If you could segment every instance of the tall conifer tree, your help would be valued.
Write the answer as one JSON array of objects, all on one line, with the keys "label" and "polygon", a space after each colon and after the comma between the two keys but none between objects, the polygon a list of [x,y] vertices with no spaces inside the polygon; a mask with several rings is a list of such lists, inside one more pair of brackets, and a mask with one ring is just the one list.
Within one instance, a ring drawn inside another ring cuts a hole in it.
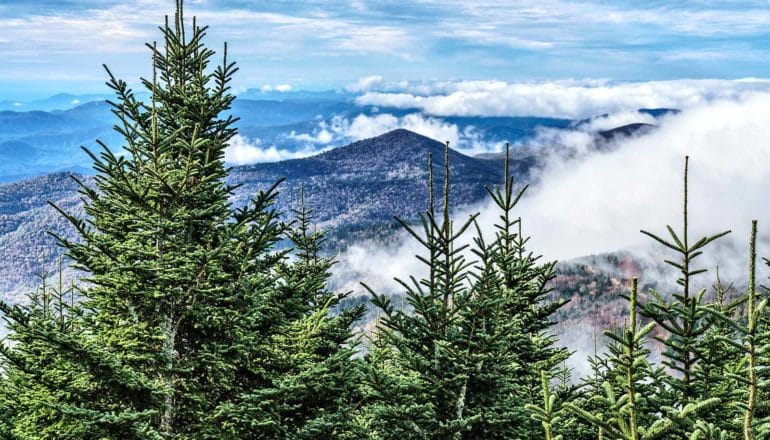
[{"label": "tall conifer tree", "polygon": [[633,278],[631,283],[628,323],[618,332],[604,332],[610,339],[608,363],[609,369],[606,373],[606,380],[603,384],[603,393],[591,397],[601,401],[608,411],[595,413],[586,410],[572,403],[567,403],[566,408],[596,427],[600,437],[613,440],[638,440],[672,438],[684,428],[694,425],[698,420],[698,415],[720,403],[718,397],[690,403],[682,407],[666,406],[654,391],[653,368],[649,360],[650,350],[645,346],[647,337],[656,325],[653,321],[641,327],[637,312],[638,301],[637,279]]},{"label": "tall conifer tree", "polygon": [[[209,67],[215,53],[202,44],[207,28],[185,22],[181,0],[174,16],[162,27],[163,45],[150,44],[154,75],[143,82],[151,97],[142,103],[125,83],[108,72],[117,100],[111,104],[119,122],[115,128],[123,137],[125,154],[116,154],[106,147],[92,156],[97,173],[94,188],[80,184],[88,218],[83,219],[61,212],[79,232],[80,241],[59,240],[76,266],[88,276],[73,318],[78,331],[66,331],[47,321],[39,326],[36,309],[3,306],[19,345],[2,349],[10,383],[30,392],[11,398],[40,410],[27,414],[14,429],[29,433],[26,438],[301,438],[334,437],[347,430],[357,368],[352,364],[351,325],[361,311],[343,312],[338,318],[329,315],[342,297],[324,290],[330,262],[319,255],[320,236],[309,232],[308,219],[302,216],[298,232],[284,224],[273,207],[277,187],[262,192],[244,208],[232,209],[228,200],[234,188],[225,183],[224,149],[235,133],[233,117],[227,115],[234,97],[229,93],[231,77],[238,70],[227,58],[227,46],[220,66]],[[273,250],[284,233],[289,233],[299,251],[299,261],[290,265],[286,260],[289,250]],[[65,374],[52,381],[42,361],[50,362]],[[34,359],[23,355],[33,349],[41,351]]]},{"label": "tall conifer tree", "polygon": [[693,278],[707,270],[694,267],[695,259],[702,254],[705,247],[714,241],[730,233],[726,231],[710,236],[703,237],[693,242],[689,232],[688,185],[689,157],[685,157],[684,173],[683,220],[681,233],[676,233],[670,225],[666,227],[671,238],[666,239],[646,231],[641,232],[677,254],[678,260],[665,260],[665,263],[677,269],[681,274],[677,281],[682,291],[672,293],[670,300],[654,290],[650,292],[653,299],[643,304],[643,312],[667,332],[667,336],[657,338],[664,346],[665,365],[681,374],[681,378],[671,377],[670,384],[679,394],[678,402],[670,403],[683,405],[708,396],[706,388],[706,378],[701,373],[708,371],[711,366],[703,365],[702,369],[697,369],[699,362],[703,362],[703,338],[712,326],[714,319],[704,308],[706,289],[694,290]]},{"label": "tall conifer tree", "polygon": [[[489,192],[500,209],[501,220],[493,240],[486,242],[473,216],[457,228],[450,217],[448,145],[444,163],[444,207],[439,215],[434,210],[432,173],[429,178],[430,195],[427,212],[422,217],[422,234],[404,223],[405,228],[424,246],[425,255],[417,258],[428,266],[428,276],[420,281],[402,282],[411,311],[395,308],[387,296],[374,294],[373,302],[381,312],[369,382],[373,401],[370,407],[371,424],[382,438],[517,438],[536,433],[540,429],[523,405],[538,400],[541,387],[540,369],[549,370],[566,358],[566,351],[552,348],[553,340],[544,333],[551,324],[548,317],[562,304],[549,302],[547,284],[553,276],[553,263],[537,264],[538,258],[525,250],[519,220],[512,212],[524,190],[517,191],[506,169],[504,185]],[[463,234],[474,224],[477,232],[472,249],[462,243]],[[475,262],[466,261],[467,250],[477,257]]]},{"label": "tall conifer tree", "polygon": [[361,365],[355,357],[359,346],[350,329],[363,313],[363,306],[341,310],[341,301],[348,295],[329,291],[326,286],[333,260],[321,254],[325,236],[312,228],[312,211],[304,204],[304,196],[300,194],[300,206],[293,210],[296,221],[286,232],[286,236],[293,244],[294,262],[281,261],[276,268],[278,278],[275,287],[260,306],[259,338],[248,348],[255,354],[251,372],[259,380],[233,400],[220,407],[216,417],[231,437],[304,439],[333,438],[361,438],[354,419],[358,414],[356,406],[360,401]]}]

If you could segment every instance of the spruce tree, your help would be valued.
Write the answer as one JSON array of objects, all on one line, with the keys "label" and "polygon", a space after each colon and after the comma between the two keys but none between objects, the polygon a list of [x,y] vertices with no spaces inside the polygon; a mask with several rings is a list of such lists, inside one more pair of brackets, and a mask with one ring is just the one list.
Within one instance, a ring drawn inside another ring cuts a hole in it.
[{"label": "spruce tree", "polygon": [[[228,202],[234,188],[225,183],[224,149],[235,133],[233,116],[227,116],[233,99],[229,84],[237,69],[227,58],[227,46],[220,66],[210,69],[214,53],[203,44],[206,28],[186,23],[180,1],[175,16],[162,27],[163,45],[151,44],[153,77],[142,81],[151,98],[142,103],[124,81],[108,72],[117,100],[111,103],[118,122],[115,128],[125,139],[124,152],[116,153],[103,144],[100,154],[90,153],[97,173],[94,188],[80,184],[87,217],[82,219],[62,212],[80,234],[77,242],[59,238],[73,264],[87,276],[72,318],[74,331],[39,318],[37,309],[3,306],[16,345],[2,347],[3,368],[16,392],[9,407],[38,408],[15,418],[13,429],[25,432],[27,437],[96,439],[109,438],[297,438],[338,437],[349,430],[356,373],[350,327],[361,311],[353,310],[330,316],[342,297],[324,290],[330,260],[319,257],[320,236],[309,232],[307,218],[302,218],[298,232],[283,222],[275,208],[276,186],[261,192],[243,208],[232,208]],[[297,263],[286,262],[291,249],[276,250],[275,244],[288,232],[300,252]]]},{"label": "spruce tree", "polygon": [[603,384],[603,394],[592,396],[592,399],[601,400],[601,407],[609,408],[606,413],[593,413],[573,403],[564,404],[567,409],[596,427],[601,438],[615,440],[638,440],[670,438],[681,430],[698,422],[698,415],[718,404],[720,399],[714,398],[688,404],[681,408],[663,406],[651,387],[656,381],[651,380],[653,368],[649,360],[650,350],[645,346],[647,336],[655,326],[653,321],[641,327],[638,316],[638,290],[636,278],[632,279],[629,301],[629,315],[627,325],[617,333],[608,331],[604,334],[610,338],[607,379]]},{"label": "spruce tree", "polygon": [[670,403],[685,405],[702,397],[707,397],[705,379],[701,373],[709,370],[710,365],[702,365],[703,369],[697,370],[698,363],[703,360],[702,339],[712,326],[714,319],[703,307],[706,289],[694,291],[692,278],[707,271],[694,266],[695,259],[702,254],[704,247],[731,232],[725,231],[714,235],[703,237],[694,242],[689,238],[688,183],[689,157],[685,157],[684,174],[683,221],[682,233],[676,233],[671,226],[666,226],[671,239],[666,239],[646,231],[641,232],[677,254],[679,261],[665,259],[665,263],[677,269],[681,275],[676,282],[681,287],[681,291],[673,293],[670,300],[655,290],[650,290],[651,300],[643,304],[643,313],[648,316],[666,332],[667,336],[656,338],[665,346],[663,364],[681,374],[681,379],[671,377],[670,384],[679,394],[678,402]]},{"label": "spruce tree", "polygon": [[[517,191],[506,169],[504,186],[489,190],[502,215],[493,240],[487,243],[473,216],[456,228],[450,217],[448,146],[444,164],[444,200],[442,212],[438,216],[434,209],[432,172],[429,177],[430,193],[427,212],[421,216],[422,233],[402,222],[404,226],[424,248],[425,255],[416,257],[427,265],[428,276],[421,280],[400,281],[410,310],[397,309],[386,295],[373,294],[373,302],[381,313],[373,351],[368,383],[371,395],[370,425],[382,438],[519,438],[539,431],[524,406],[537,400],[541,382],[539,369],[550,370],[567,356],[565,351],[553,348],[553,339],[544,332],[551,324],[549,317],[562,303],[549,301],[547,284],[553,277],[553,263],[537,264],[538,258],[524,249],[525,240],[520,233],[520,220],[513,216],[513,209],[525,190]],[[477,231],[472,248],[462,244],[462,236],[473,225]],[[465,256],[470,249],[477,260],[470,263]]]}]

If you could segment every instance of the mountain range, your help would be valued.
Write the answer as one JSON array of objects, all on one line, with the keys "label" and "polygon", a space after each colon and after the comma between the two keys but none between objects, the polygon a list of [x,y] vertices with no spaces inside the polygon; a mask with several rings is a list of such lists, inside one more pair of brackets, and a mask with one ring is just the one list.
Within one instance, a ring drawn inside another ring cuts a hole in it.
[{"label": "mountain range", "polygon": [[[386,113],[396,118],[412,114],[413,110],[365,108],[357,106],[345,92],[290,94],[280,101],[277,92],[254,91],[234,101],[233,114],[239,116],[238,127],[240,136],[261,141],[261,145],[280,145],[290,151],[311,147],[322,152],[304,158],[232,167],[228,183],[238,186],[232,195],[234,205],[244,204],[259,191],[282,179],[276,208],[287,215],[297,206],[301,191],[318,227],[330,233],[330,252],[343,252],[348,245],[365,240],[385,241],[393,239],[398,228],[394,215],[411,222],[426,208],[428,157],[432,155],[437,188],[443,180],[445,144],[402,128],[378,136],[353,142],[346,134],[335,135],[324,145],[301,140],[295,133],[317,134],[317,129],[362,116],[373,118]],[[59,110],[0,111],[0,183],[0,210],[0,296],[17,303],[49,274],[61,252],[47,231],[74,239],[74,231],[48,202],[74,213],[83,214],[78,188],[71,174],[91,186],[90,160],[79,146],[93,147],[96,138],[117,150],[121,140],[112,129],[114,117],[107,102],[99,100]],[[441,124],[451,124],[462,132],[473,131],[477,141],[490,143],[513,142],[510,166],[519,183],[536,179],[537,171],[560,146],[526,145],[542,129],[574,129],[591,122],[537,117],[451,117],[442,119]],[[606,293],[617,291],[627,277],[636,274],[632,257],[612,255],[562,264],[555,288],[558,295],[573,298],[574,310],[602,301],[613,301]],[[449,148],[452,207],[479,204],[486,196],[485,186],[499,184],[503,179],[503,156],[500,152],[471,156]],[[610,149],[618,139],[651,131],[655,125],[634,123],[593,133],[596,150]],[[641,110],[657,117],[666,115],[671,109]],[[601,317],[586,310],[578,316],[595,318],[602,326]],[[64,279],[75,279],[76,274],[64,265]],[[575,322],[573,312],[565,312],[566,323]],[[57,102],[64,103],[71,96],[62,95]]]},{"label": "mountain range", "polygon": [[[238,186],[230,199],[236,206],[245,203],[259,191],[268,188],[281,179],[277,208],[289,219],[291,209],[298,207],[300,190],[304,192],[305,203],[313,212],[314,223],[330,235],[328,252],[344,252],[347,246],[363,241],[384,243],[394,239],[399,228],[394,219],[396,215],[408,221],[415,221],[418,213],[426,209],[428,191],[427,176],[428,155],[433,157],[435,183],[439,189],[443,179],[445,144],[401,128],[376,137],[356,142],[307,158],[235,167],[231,169],[228,183]],[[0,262],[0,296],[12,302],[20,301],[54,270],[61,251],[47,231],[69,238],[76,238],[73,230],[57,211],[49,205],[49,201],[68,212],[83,215],[77,184],[70,173],[60,172],[0,185]],[[560,317],[561,327],[591,323],[601,329],[622,304],[617,295],[628,278],[641,270],[630,255],[611,255],[587,258],[559,264],[559,276],[554,284],[555,294],[573,300]],[[503,181],[503,160],[500,154],[471,157],[449,148],[451,205],[457,207],[478,204],[486,197],[485,185],[496,185]],[[510,168],[518,182],[528,182],[546,159],[545,152],[523,147],[512,150]],[[79,275],[64,265],[64,279],[75,279]],[[86,175],[75,175],[90,186],[93,179]],[[367,301],[365,297],[353,296],[351,302]]]},{"label": "mountain range", "polygon": [[[448,128],[464,136],[472,136],[473,145],[492,145],[507,141],[515,143],[531,138],[543,127],[566,128],[575,122],[565,119],[530,117],[452,117],[437,119],[421,115],[418,109],[381,108],[357,105],[352,94],[342,91],[310,92],[281,92],[256,90],[244,92],[234,101],[231,112],[240,119],[235,124],[245,142],[265,148],[274,147],[289,154],[300,151],[305,155],[345,145],[360,138],[373,136],[394,127],[392,122],[401,120],[408,115],[419,115],[419,122],[426,122],[442,129]],[[114,149],[119,149],[122,140],[113,129],[116,119],[103,95],[87,95],[81,96],[62,94],[41,101],[26,103],[0,102],[0,182],[8,182],[60,171],[88,173],[90,169],[90,158],[79,147],[96,148],[97,139]],[[384,117],[391,126],[377,131]],[[471,145],[453,145],[462,149]]]},{"label": "mountain range", "polygon": [[[427,207],[427,155],[433,155],[435,180],[440,183],[443,177],[445,147],[442,143],[403,129],[398,129],[374,138],[361,141],[307,158],[235,167],[230,172],[229,183],[238,186],[231,198],[234,205],[242,205],[258,193],[283,178],[276,208],[287,214],[297,206],[300,190],[304,190],[306,205],[314,211],[314,220],[320,228],[327,229],[342,241],[334,241],[340,246],[356,237],[357,230],[370,236],[376,228],[386,232],[394,227],[394,214],[410,220]],[[60,172],[0,185],[0,260],[6,263],[0,269],[0,291],[15,295],[34,286],[44,266],[50,267],[59,254],[52,238],[44,232],[51,231],[71,238],[74,232],[50,205],[49,201],[68,211],[82,213],[77,184],[67,173]],[[485,196],[484,185],[493,185],[502,182],[502,163],[498,158],[488,159],[470,157],[449,149],[452,203],[457,206],[476,203]],[[511,160],[511,169],[518,174],[527,174],[537,161],[532,156]],[[78,175],[87,185],[92,183],[90,176]]]}]

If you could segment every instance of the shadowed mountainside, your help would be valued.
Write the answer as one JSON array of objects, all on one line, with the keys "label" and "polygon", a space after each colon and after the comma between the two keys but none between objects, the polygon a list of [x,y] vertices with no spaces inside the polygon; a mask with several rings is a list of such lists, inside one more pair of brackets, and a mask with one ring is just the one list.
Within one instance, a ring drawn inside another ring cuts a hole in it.
[{"label": "shadowed mountainside", "polygon": [[[380,229],[384,235],[394,227],[393,215],[414,219],[417,213],[426,209],[427,191],[427,156],[433,154],[436,183],[443,181],[444,144],[404,129],[400,129],[308,158],[233,168],[228,182],[237,186],[231,201],[238,206],[245,203],[259,191],[268,188],[280,179],[285,179],[281,185],[277,208],[286,214],[296,205],[300,191],[304,187],[307,205],[314,210],[314,218],[320,228],[327,229],[335,236],[335,246],[343,248],[346,240],[355,240],[357,232],[370,236]],[[47,230],[73,238],[74,232],[65,221],[47,202],[52,202],[70,212],[82,212],[76,183],[64,172],[31,179],[0,185],[0,258],[5,264],[0,267],[0,292],[15,296],[37,284],[44,260],[49,269],[60,252]],[[502,162],[475,158],[450,150],[453,206],[479,203],[485,196],[484,185],[493,185],[502,181]],[[513,160],[512,169],[517,175],[526,174],[530,166],[530,162]],[[92,183],[90,177],[80,176],[88,184]]]}]

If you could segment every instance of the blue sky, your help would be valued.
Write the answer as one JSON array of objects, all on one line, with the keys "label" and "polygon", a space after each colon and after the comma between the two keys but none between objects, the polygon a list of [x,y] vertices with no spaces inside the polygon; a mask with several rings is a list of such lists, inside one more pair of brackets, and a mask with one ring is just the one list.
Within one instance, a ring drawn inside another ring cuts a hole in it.
[{"label": "blue sky", "polygon": [[[211,26],[208,43],[217,48],[226,39],[241,69],[236,85],[241,88],[283,84],[310,89],[345,87],[363,77],[380,76],[388,80],[463,80],[472,79],[514,81],[599,78],[617,80],[653,80],[687,78],[719,78],[770,77],[770,1],[610,1],[523,0],[519,1],[397,0],[300,1],[186,0],[187,13]],[[0,0],[0,99],[31,99],[59,92],[83,93],[104,91],[102,63],[108,64],[116,74],[130,80],[147,73],[149,58],[143,43],[159,38],[157,27],[174,8],[173,0],[82,0]]]}]

